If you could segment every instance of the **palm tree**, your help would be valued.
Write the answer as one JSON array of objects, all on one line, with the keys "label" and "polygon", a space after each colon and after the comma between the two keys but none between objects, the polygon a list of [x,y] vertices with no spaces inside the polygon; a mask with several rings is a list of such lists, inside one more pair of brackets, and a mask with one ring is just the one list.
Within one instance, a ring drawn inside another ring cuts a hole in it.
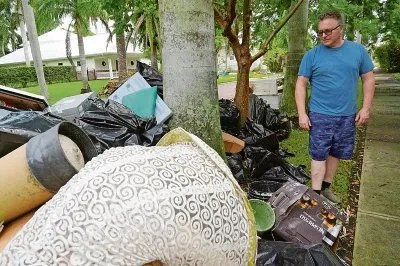
[{"label": "palm tree", "polygon": [[[0,0],[0,25],[3,25],[0,29],[0,55],[4,55],[6,50],[8,50],[8,46],[11,46],[11,51],[15,50],[19,48],[22,40],[24,50],[25,60],[26,65],[30,67],[30,61],[28,40],[27,35],[24,17],[22,7],[22,0]],[[35,19],[38,35],[39,35],[52,29],[56,26],[54,22],[49,21],[47,17],[40,16],[42,15],[36,12]],[[18,28],[19,28],[21,32],[20,36],[17,32]],[[35,6],[31,7],[35,10]]]},{"label": "palm tree", "polygon": [[28,30],[30,44],[31,52],[33,59],[34,64],[37,77],[41,92],[41,96],[42,94],[48,100],[48,91],[44,75],[41,53],[39,45],[34,14],[32,7],[29,5],[28,0],[22,0],[22,7],[24,15],[24,19],[26,23]]},{"label": "palm tree", "polygon": [[22,7],[19,3],[17,4],[18,8],[18,13],[19,27],[21,31],[21,36],[23,41],[23,45],[25,60],[26,66],[30,66],[29,50],[28,45],[27,33],[26,32],[25,23],[23,15]]},{"label": "palm tree", "polygon": [[[303,56],[306,51],[307,37],[308,8],[309,2],[308,0],[304,0],[300,6],[289,21],[288,24],[288,50],[286,71],[285,76],[285,80],[281,110],[291,116],[294,116],[296,113],[296,106],[294,96],[294,91],[297,78],[298,74],[299,65]],[[293,6],[296,3],[292,3]]]},{"label": "palm tree", "polygon": [[136,23],[127,39],[130,41],[132,35],[132,41],[134,48],[138,44],[142,45],[146,49],[150,50],[151,67],[158,71],[158,53],[161,49],[160,30],[160,24],[158,12],[158,2],[154,0],[144,0],[136,3],[135,9],[132,18]]},{"label": "palm tree", "polygon": [[18,21],[19,17],[15,11],[15,3],[7,0],[0,0],[0,26],[1,24],[0,31],[0,55],[5,55],[9,50],[9,46],[11,49],[11,51],[17,49],[21,42],[21,36],[17,32],[18,25]]},{"label": "palm tree", "polygon": [[160,18],[162,22],[163,50],[162,59],[164,78],[164,99],[174,114],[169,124],[172,127],[180,126],[200,137],[223,157],[225,157],[220,122],[216,79],[215,48],[215,37],[212,0],[203,1],[193,0],[184,1],[178,0],[160,0]]},{"label": "palm tree", "polygon": [[[88,80],[85,51],[83,37],[89,33],[90,20],[96,18],[100,13],[100,5],[99,1],[93,0],[41,0],[36,2],[38,6],[38,11],[52,20],[61,22],[65,18],[71,18],[70,25],[77,35],[81,72],[83,87],[81,91],[83,93],[91,91]],[[66,42],[68,43],[68,33]],[[66,49],[69,50],[68,46]]]},{"label": "palm tree", "polygon": [[134,1],[130,0],[102,0],[102,8],[107,12],[108,18],[114,21],[113,30],[109,29],[107,23],[104,18],[102,20],[108,29],[110,34],[109,40],[111,40],[114,33],[116,36],[116,42],[118,62],[118,77],[119,81],[125,80],[128,75],[127,71],[126,56],[126,45],[125,34],[131,26],[131,18],[133,13],[134,5]]}]

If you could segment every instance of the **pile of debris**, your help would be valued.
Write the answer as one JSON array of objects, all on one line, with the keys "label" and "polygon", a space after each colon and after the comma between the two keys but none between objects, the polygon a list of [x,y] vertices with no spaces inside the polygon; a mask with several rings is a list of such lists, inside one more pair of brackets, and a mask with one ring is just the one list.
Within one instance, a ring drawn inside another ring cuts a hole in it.
[{"label": "pile of debris", "polygon": [[[93,92],[67,97],[50,106],[43,97],[4,87],[1,95],[1,99],[13,99],[0,106],[0,134],[2,141],[0,151],[0,156],[3,156],[26,142],[32,137],[44,132],[62,121],[68,121],[83,129],[95,145],[99,154],[112,147],[116,147],[136,144],[146,146],[155,145],[160,138],[169,131],[166,121],[172,116],[172,112],[162,99],[162,92],[159,88],[155,89],[151,79],[147,82],[138,71],[122,84],[106,99],[100,98]],[[7,94],[7,98],[2,96]]]},{"label": "pile of debris", "polygon": [[[169,131],[167,121],[173,114],[163,100],[162,75],[145,64],[137,62],[137,72],[121,84],[114,84],[103,91],[103,99],[93,92],[65,98],[51,106],[47,102],[43,97],[0,86],[0,169],[0,188],[1,196],[6,198],[0,202],[0,222],[5,220],[6,228],[0,234],[0,251],[24,224],[28,221],[39,207],[50,200],[72,177],[81,172],[87,163],[100,154],[107,154],[112,148],[136,145],[145,146],[155,146]],[[344,263],[333,253],[338,234],[347,218],[341,211],[305,186],[309,178],[304,166],[296,166],[286,162],[285,157],[295,155],[280,149],[279,141],[289,137],[291,128],[289,119],[255,95],[251,95],[249,115],[243,127],[239,127],[239,111],[231,100],[219,100],[221,123],[229,167],[235,180],[247,194],[251,204],[259,204],[274,211],[268,213],[255,213],[258,237],[258,248],[257,265],[273,265],[295,260],[294,264],[314,261],[318,265],[329,263],[339,265]],[[115,160],[123,160],[124,155],[115,150]],[[161,171],[162,163],[154,161],[154,167]],[[262,227],[266,219],[271,222],[269,228]],[[90,165],[91,170],[102,165]],[[297,257],[291,257],[295,252]]]},{"label": "pile of debris", "polygon": [[227,153],[228,164],[235,178],[245,191],[255,212],[259,240],[258,247],[257,265],[282,265],[290,262],[291,265],[346,265],[346,263],[334,253],[337,247],[339,233],[348,219],[346,213],[340,210],[333,204],[310,189],[305,184],[310,178],[303,165],[295,166],[286,161],[285,157],[295,155],[285,150],[280,149],[279,142],[290,135],[291,125],[287,116],[270,107],[265,100],[255,95],[251,95],[249,104],[250,108],[249,115],[243,127],[238,127],[240,114],[234,103],[228,100],[220,100],[221,124],[223,131],[230,134],[224,135]]}]

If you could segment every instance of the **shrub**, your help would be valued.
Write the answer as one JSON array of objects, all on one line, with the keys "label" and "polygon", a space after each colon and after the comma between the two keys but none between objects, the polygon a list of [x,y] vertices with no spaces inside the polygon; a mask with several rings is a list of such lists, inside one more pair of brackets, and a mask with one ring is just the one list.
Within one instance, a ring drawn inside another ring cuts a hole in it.
[{"label": "shrub", "polygon": [[[23,87],[27,87],[28,84],[37,84],[37,79],[35,69],[34,67],[22,66],[16,67],[0,67],[0,84],[4,85],[18,88]],[[70,66],[48,66],[44,68],[44,73],[46,81],[48,84],[63,82],[68,82],[76,80],[76,72],[74,67]]]},{"label": "shrub", "polygon": [[386,72],[391,73],[400,72],[400,60],[399,62],[400,54],[400,43],[389,43],[380,46],[375,49],[374,53],[377,60],[379,64],[381,69]]}]

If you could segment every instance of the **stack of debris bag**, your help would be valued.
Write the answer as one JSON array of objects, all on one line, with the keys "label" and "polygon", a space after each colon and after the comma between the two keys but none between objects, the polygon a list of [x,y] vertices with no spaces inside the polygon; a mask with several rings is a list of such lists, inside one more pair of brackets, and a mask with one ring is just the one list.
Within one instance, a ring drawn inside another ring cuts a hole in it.
[{"label": "stack of debris bag", "polygon": [[[225,148],[229,166],[238,183],[246,190],[252,206],[256,206],[262,202],[266,207],[254,209],[258,231],[258,246],[257,265],[347,265],[344,261],[335,254],[338,238],[344,224],[348,219],[345,213],[325,199],[308,188],[305,184],[310,179],[304,165],[296,166],[286,161],[285,157],[294,155],[289,152],[280,149],[279,142],[289,136],[291,128],[288,117],[273,109],[262,99],[255,95],[251,95],[249,104],[250,108],[248,117],[243,127],[239,128],[239,110],[231,100],[220,99],[221,124],[224,134]],[[272,219],[274,224],[267,230],[260,230]]]},{"label": "stack of debris bag", "polygon": [[[162,87],[157,80],[153,76],[148,74],[150,67],[140,62],[137,62],[139,71],[132,76],[117,88],[105,101],[99,98],[93,93],[84,94],[65,98],[50,107],[52,113],[74,122],[79,126],[87,133],[94,143],[99,153],[101,153],[110,148],[131,145],[154,146],[161,137],[169,130],[165,123],[172,116],[172,112],[162,99]],[[145,77],[142,76],[140,70],[144,73]]]},{"label": "stack of debris bag", "polygon": [[[0,249],[3,249],[5,245],[18,230],[33,214],[35,210],[45,203],[94,157],[113,147],[133,145],[154,146],[169,129],[164,123],[173,114],[157,94],[158,89],[147,83],[140,73],[136,73],[116,90],[108,99],[104,100],[97,97],[93,92],[65,98],[50,107],[44,96],[37,95],[6,87],[0,85],[0,169],[0,198],[0,231],[5,226],[0,236]],[[143,102],[149,103],[143,106]]]},{"label": "stack of debris bag", "polygon": [[[164,136],[168,129],[164,124],[171,114],[169,107],[163,106],[157,111],[159,96],[154,97],[154,88],[143,84],[143,79],[137,72],[125,86],[120,86],[105,102],[91,93],[67,98],[44,110],[31,111],[3,108],[0,124],[1,139],[8,147],[2,151],[0,160],[2,169],[8,166],[10,170],[0,173],[0,186],[8,199],[0,207],[1,230],[0,237],[0,264],[43,264],[47,265],[70,264],[106,264],[139,265],[156,261],[169,265],[192,264],[217,265],[235,265],[254,264],[257,249],[255,222],[246,194],[242,190],[221,158],[201,140],[181,129],[175,130]],[[154,110],[135,109],[140,102],[134,102],[136,97],[148,97],[155,100]],[[158,147],[143,147],[157,143],[163,135]],[[138,87],[150,88],[145,93]]]},{"label": "stack of debris bag", "polygon": [[282,185],[289,180],[294,180],[300,183],[304,184],[310,179],[303,166],[293,166],[283,158],[294,155],[279,148],[279,141],[285,139],[290,135],[291,127],[290,122],[287,116],[280,113],[279,110],[272,109],[264,100],[255,95],[251,95],[249,115],[243,127],[239,128],[239,110],[232,101],[224,99],[219,100],[221,119],[221,126],[223,131],[230,135],[230,139],[225,141],[243,144],[241,149],[236,145],[237,149],[233,151],[229,149],[227,151],[228,164],[238,182],[246,187],[251,181],[266,180],[278,182]]},{"label": "stack of debris bag", "polygon": [[[304,185],[309,178],[303,167],[290,164],[283,158],[291,153],[279,149],[279,141],[290,135],[290,122],[286,117],[254,95],[250,99],[250,114],[244,127],[237,129],[239,112],[232,102],[220,99],[221,121],[229,169],[216,153],[197,137],[181,129],[170,131],[165,124],[172,113],[162,100],[162,75],[139,61],[136,73],[104,100],[91,93],[66,98],[49,107],[46,100],[7,89],[0,110],[0,178],[0,252],[0,265],[32,263],[49,265],[68,264],[103,264],[140,265],[156,261],[169,265],[192,264],[217,265],[283,265],[289,263],[296,265],[344,265],[329,247],[336,241],[346,216]],[[271,230],[257,236],[256,222],[250,202],[252,198],[265,201],[273,208],[275,224]],[[248,185],[248,195],[243,190],[243,185]],[[272,242],[267,235],[271,235],[275,238]]]}]

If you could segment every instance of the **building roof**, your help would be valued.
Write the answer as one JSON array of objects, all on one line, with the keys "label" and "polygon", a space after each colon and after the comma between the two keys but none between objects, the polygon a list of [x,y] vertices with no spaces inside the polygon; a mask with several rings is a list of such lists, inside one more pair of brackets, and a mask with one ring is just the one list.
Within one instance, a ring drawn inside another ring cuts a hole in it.
[{"label": "building roof", "polygon": [[[66,59],[66,40],[67,30],[59,27],[38,37],[39,44],[43,61],[50,61],[60,59]],[[114,35],[112,42],[107,42],[109,35],[108,33],[103,33],[90,36],[84,38],[84,48],[86,57],[112,54],[116,54],[117,52],[115,37]],[[17,64],[25,63],[24,49],[21,48],[0,58],[0,65]],[[72,58],[79,58],[78,44],[77,35],[73,33],[70,34],[71,52]],[[133,52],[133,45],[129,44],[127,52],[128,54],[137,53],[142,53],[137,47]],[[32,56],[29,46],[29,53],[30,59],[32,62]]]}]

